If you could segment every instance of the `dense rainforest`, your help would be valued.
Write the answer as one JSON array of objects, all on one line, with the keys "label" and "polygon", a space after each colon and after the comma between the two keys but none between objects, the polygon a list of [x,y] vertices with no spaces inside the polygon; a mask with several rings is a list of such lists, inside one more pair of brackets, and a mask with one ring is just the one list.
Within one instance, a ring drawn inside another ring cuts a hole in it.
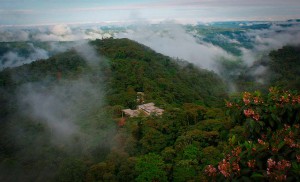
[{"label": "dense rainforest", "polygon": [[[66,52],[55,55],[46,60],[41,60],[14,68],[7,68],[0,72],[0,181],[210,181],[214,180],[221,181],[298,181],[300,174],[300,151],[299,131],[300,108],[299,81],[300,52],[298,47],[287,46],[271,52],[268,57],[268,61],[258,60],[257,64],[264,64],[267,68],[268,83],[258,83],[246,71],[233,80],[238,87],[236,93],[228,93],[228,83],[213,72],[201,69],[183,60],[174,59],[155,52],[149,48],[128,39],[104,39],[90,42],[83,47],[70,49]],[[135,109],[139,103],[136,100],[137,92],[143,92],[146,104],[152,102],[165,111],[162,116],[155,115],[135,117],[125,117],[121,111],[128,108]],[[248,89],[258,91],[244,92]]]}]

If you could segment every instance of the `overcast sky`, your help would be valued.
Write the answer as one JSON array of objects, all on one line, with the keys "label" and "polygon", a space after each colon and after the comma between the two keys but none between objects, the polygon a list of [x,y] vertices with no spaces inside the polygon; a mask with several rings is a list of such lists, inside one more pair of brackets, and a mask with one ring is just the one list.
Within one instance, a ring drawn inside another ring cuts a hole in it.
[{"label": "overcast sky", "polygon": [[175,20],[184,23],[215,21],[244,20],[282,20],[300,18],[300,0],[0,0],[0,25],[24,25],[47,24],[60,24],[110,22],[147,21]]}]

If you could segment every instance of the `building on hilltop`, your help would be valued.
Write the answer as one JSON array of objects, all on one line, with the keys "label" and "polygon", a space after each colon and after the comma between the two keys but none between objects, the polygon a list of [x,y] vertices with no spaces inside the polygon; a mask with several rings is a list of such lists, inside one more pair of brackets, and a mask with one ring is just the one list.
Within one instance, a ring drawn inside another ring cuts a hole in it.
[{"label": "building on hilltop", "polygon": [[156,115],[162,115],[164,110],[157,107],[156,107],[154,103],[149,103],[145,104],[136,106],[138,107],[138,110],[142,111],[147,115],[155,114]]},{"label": "building on hilltop", "polygon": [[156,107],[154,103],[148,103],[146,104],[138,105],[136,110],[126,109],[122,110],[122,115],[125,114],[126,116],[133,117],[137,117],[141,115],[150,116],[150,115],[154,115],[159,116],[163,114],[164,110],[160,108]]},{"label": "building on hilltop", "polygon": [[137,117],[139,115],[139,111],[137,110],[126,109],[122,110],[122,117],[124,113],[126,116],[134,117]]}]

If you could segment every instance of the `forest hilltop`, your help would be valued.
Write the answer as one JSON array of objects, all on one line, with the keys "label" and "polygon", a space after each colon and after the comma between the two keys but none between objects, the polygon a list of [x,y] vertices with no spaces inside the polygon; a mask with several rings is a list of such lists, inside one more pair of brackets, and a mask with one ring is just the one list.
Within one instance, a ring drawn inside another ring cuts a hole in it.
[{"label": "forest hilltop", "polygon": [[[223,68],[219,73],[200,68],[184,60],[174,58],[158,53],[146,46],[125,38],[118,39],[106,38],[82,43],[50,57],[16,67],[3,69],[0,74],[0,181],[218,181],[299,181],[300,172],[300,96],[298,92],[300,88],[300,49],[296,46],[285,46],[257,60],[253,66],[245,68],[234,62],[224,60],[222,64]],[[130,117],[124,115],[123,109],[136,109],[141,100],[137,100],[138,93],[143,93],[143,103],[153,103],[164,111],[162,115],[153,114]],[[261,82],[257,76],[249,73],[262,65],[268,69],[264,72],[265,81]],[[245,70],[237,74],[228,74],[231,69]],[[230,89],[228,85],[235,85],[235,90]]]}]

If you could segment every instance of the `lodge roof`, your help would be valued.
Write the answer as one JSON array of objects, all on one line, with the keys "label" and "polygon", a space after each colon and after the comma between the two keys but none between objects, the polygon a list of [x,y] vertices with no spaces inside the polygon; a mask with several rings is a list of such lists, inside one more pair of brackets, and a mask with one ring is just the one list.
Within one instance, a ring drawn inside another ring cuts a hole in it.
[{"label": "lodge roof", "polygon": [[126,109],[122,110],[125,114],[126,115],[127,115],[131,117],[137,117],[139,114],[143,113],[148,116],[152,114],[157,115],[162,115],[164,111],[163,109],[156,107],[154,103],[148,103],[146,104],[138,105],[137,108],[137,110]]}]

